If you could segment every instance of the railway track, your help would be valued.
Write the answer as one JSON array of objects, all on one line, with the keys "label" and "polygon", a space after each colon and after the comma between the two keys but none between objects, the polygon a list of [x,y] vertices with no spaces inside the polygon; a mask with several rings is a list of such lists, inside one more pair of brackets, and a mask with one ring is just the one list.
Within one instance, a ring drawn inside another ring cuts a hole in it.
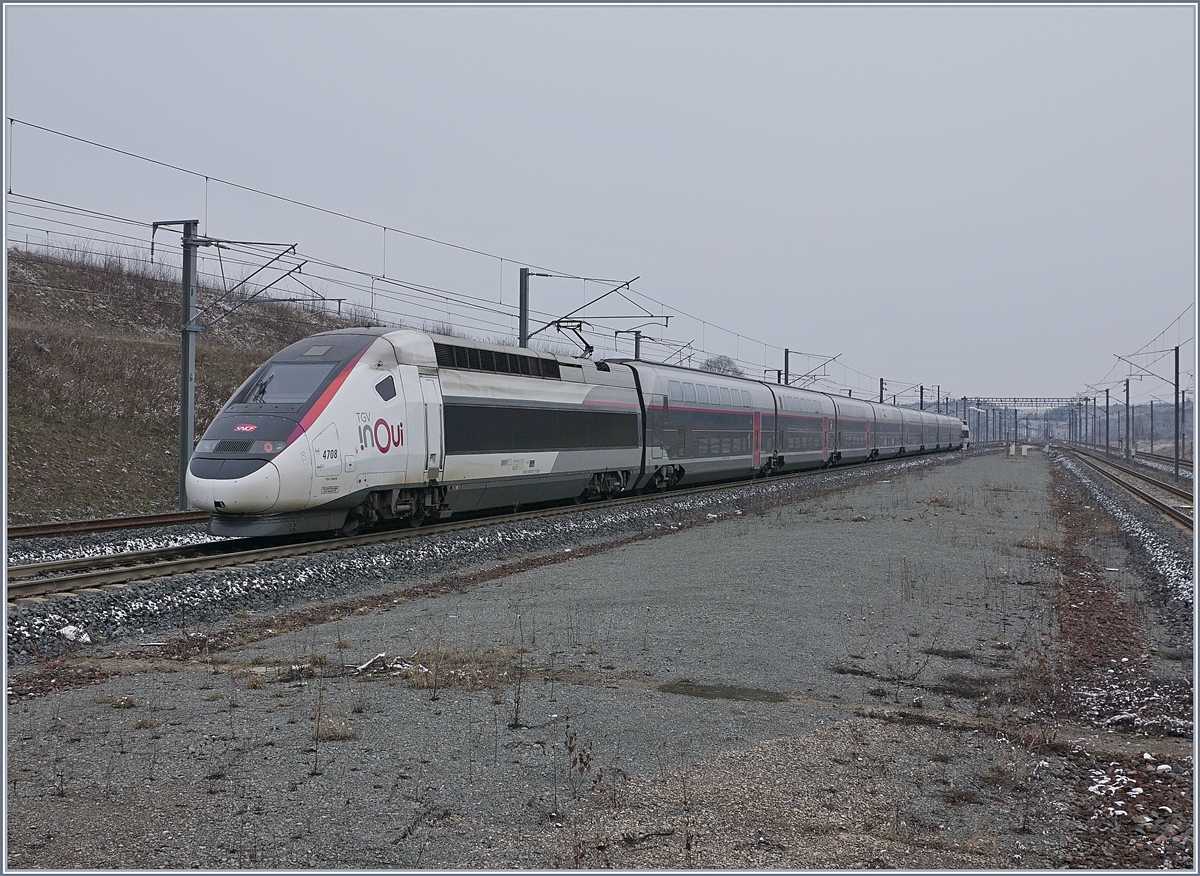
[{"label": "railway track", "polygon": [[209,516],[207,512],[199,511],[187,511],[150,515],[144,515],[11,526],[7,527],[7,536],[9,540],[44,537],[71,536],[97,532],[191,524],[207,522]]},{"label": "railway track", "polygon": [[1173,495],[1191,502],[1192,496],[1192,491],[1190,487],[1183,487],[1164,479],[1161,472],[1152,472],[1135,464],[1127,464],[1123,460],[1092,451],[1072,448],[1077,452],[1087,456],[1101,463],[1131,475],[1148,484],[1170,493]]},{"label": "railway track", "polygon": [[[1193,492],[1151,476],[1144,471],[1109,458],[1073,447],[1061,447],[1079,461],[1189,529],[1193,529]],[[1186,500],[1186,505],[1179,504],[1178,499]]]},{"label": "railway track", "polygon": [[[1174,465],[1174,457],[1166,455],[1146,452],[1139,452],[1136,456],[1147,458],[1163,464]],[[1179,462],[1181,469],[1186,469],[1190,472],[1193,468],[1192,460],[1181,458]]]},{"label": "railway track", "polygon": [[[467,518],[428,525],[415,529],[394,529],[348,537],[327,536],[316,540],[293,538],[282,544],[279,539],[239,539],[135,552],[12,566],[8,567],[6,596],[9,603],[24,598],[83,591],[170,576],[297,557],[403,540],[423,535],[452,532],[482,526],[523,521],[576,513],[582,506],[566,505],[509,514]],[[714,492],[745,485],[754,481],[736,481],[613,499],[583,507],[617,508],[665,497],[680,498]],[[771,478],[771,482],[785,482],[827,473],[831,469],[816,469]],[[847,466],[833,471],[860,470],[863,466]]]}]

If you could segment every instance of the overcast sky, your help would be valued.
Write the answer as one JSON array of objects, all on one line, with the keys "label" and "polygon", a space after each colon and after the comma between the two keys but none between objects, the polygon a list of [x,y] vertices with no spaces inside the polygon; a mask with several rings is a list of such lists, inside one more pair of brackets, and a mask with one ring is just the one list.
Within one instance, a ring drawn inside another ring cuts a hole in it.
[{"label": "overcast sky", "polygon": [[[482,299],[490,311],[391,297],[389,284],[377,283],[376,309],[411,320],[440,312],[478,336],[516,332],[517,261],[579,276],[636,280],[635,291],[704,322],[634,297],[656,313],[675,313],[668,327],[645,326],[651,336],[736,359],[751,373],[782,367],[782,348],[841,357],[827,372],[834,382],[868,396],[921,382],[961,395],[1069,395],[1126,374],[1115,358],[1145,347],[1195,299],[1195,9],[1191,6],[1067,7],[720,7],[211,7],[6,6],[5,11],[6,115],[218,178],[495,255],[504,262],[301,209],[16,125],[5,133],[14,193],[144,221],[201,218],[203,232],[226,239],[297,242],[306,256]],[[575,280],[533,278],[531,288],[536,309],[561,316],[609,287]],[[585,314],[606,331],[638,325],[632,303],[610,301]],[[1192,339],[1195,310],[1148,350]],[[9,198],[9,242],[23,242],[32,221],[15,219]],[[322,292],[368,302],[370,295],[313,281]],[[1162,384],[1145,379],[1134,394],[1170,398]],[[793,374],[820,361],[798,356]],[[648,344],[647,357],[671,352]]]}]

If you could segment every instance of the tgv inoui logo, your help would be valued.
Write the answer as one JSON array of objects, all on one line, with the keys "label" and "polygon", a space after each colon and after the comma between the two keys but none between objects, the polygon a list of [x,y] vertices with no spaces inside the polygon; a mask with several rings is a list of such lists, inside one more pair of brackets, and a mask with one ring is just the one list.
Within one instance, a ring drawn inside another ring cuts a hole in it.
[{"label": "tgv inoui logo", "polygon": [[368,424],[360,425],[358,431],[361,451],[369,447],[377,447],[381,453],[386,453],[393,447],[404,446],[404,432],[403,423],[391,424],[381,418],[376,420],[373,426]]}]

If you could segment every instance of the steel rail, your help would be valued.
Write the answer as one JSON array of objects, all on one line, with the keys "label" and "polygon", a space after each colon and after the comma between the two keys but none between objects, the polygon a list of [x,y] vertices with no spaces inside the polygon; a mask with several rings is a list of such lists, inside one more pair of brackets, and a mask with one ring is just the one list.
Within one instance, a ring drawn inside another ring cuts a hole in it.
[{"label": "steel rail", "polygon": [[1189,529],[1193,529],[1193,519],[1191,513],[1186,513],[1172,505],[1157,498],[1106,469],[1103,465],[1083,454],[1078,453],[1072,448],[1063,448],[1080,462],[1104,476],[1135,496],[1141,499]]},{"label": "steel rail", "polygon": [[[894,457],[865,465],[859,464],[812,469],[762,479],[727,481],[681,489],[646,493],[592,503],[561,505],[522,512],[464,519],[405,529],[394,529],[348,537],[332,537],[246,548],[245,543],[253,540],[243,539],[153,550],[8,567],[7,602],[22,598],[68,592],[203,571],[398,541],[420,536],[571,514],[584,510],[619,507],[665,498],[678,498],[720,491],[755,483],[781,483],[826,473],[855,470],[898,460]],[[925,457],[937,458],[941,453],[897,458],[903,461]]]},{"label": "steel rail", "polygon": [[90,519],[49,523],[20,525],[7,527],[7,540],[41,537],[50,537],[127,529],[145,528],[208,522],[209,513],[201,511],[176,512],[159,514]]},{"label": "steel rail", "polygon": [[111,569],[135,569],[141,566],[149,566],[174,560],[182,560],[233,553],[243,549],[248,544],[262,545],[268,539],[233,539],[226,541],[216,541],[136,551],[128,551],[9,566],[6,571],[9,589],[14,589],[12,585],[37,579],[49,579],[56,573],[64,573],[63,577],[76,574],[99,573]]}]

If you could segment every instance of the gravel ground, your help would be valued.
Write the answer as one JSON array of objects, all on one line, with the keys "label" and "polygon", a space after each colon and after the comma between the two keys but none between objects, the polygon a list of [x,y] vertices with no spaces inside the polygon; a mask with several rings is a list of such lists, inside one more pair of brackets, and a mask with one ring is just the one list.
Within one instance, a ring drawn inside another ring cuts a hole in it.
[{"label": "gravel ground", "polygon": [[[468,533],[439,534],[319,556],[88,591],[64,597],[22,600],[7,616],[8,662],[53,657],[73,650],[73,641],[60,633],[67,627],[86,632],[92,643],[153,632],[188,630],[238,612],[263,612],[316,599],[327,599],[356,593],[418,587],[434,577],[463,568],[484,568],[583,545],[611,544],[737,513],[743,507],[802,500],[822,492],[947,462],[944,456],[900,461],[870,468],[825,472],[799,479],[755,483],[707,494],[664,498],[627,507],[585,509],[573,515],[529,522],[483,526]],[[23,546],[24,558],[116,553],[128,549],[132,538],[126,534],[97,534],[75,539],[36,539]],[[197,526],[132,536],[133,549],[169,546],[208,539]]]},{"label": "gravel ground", "polygon": [[[1117,699],[1077,695],[1114,661],[1113,679],[1191,685],[1190,633],[1167,552],[1181,548],[1172,538],[1148,552],[1061,463],[1034,454],[958,456],[835,473],[795,485],[753,484],[708,497],[660,500],[632,510],[596,509],[551,523],[488,526],[468,536],[430,536],[400,545],[9,607],[8,867],[832,868],[1015,868],[1191,865],[1192,741],[1176,712],[1115,723]],[[1083,616],[1128,624],[1114,646],[1147,640],[1130,667],[1111,655],[1079,657]],[[1110,596],[1100,611],[1075,611],[1070,581],[1092,574],[1086,594]],[[90,631],[99,644],[80,647],[57,633],[67,623]],[[1084,518],[1094,524],[1091,541],[1076,543]],[[1045,686],[1062,669],[1076,685]]]}]

